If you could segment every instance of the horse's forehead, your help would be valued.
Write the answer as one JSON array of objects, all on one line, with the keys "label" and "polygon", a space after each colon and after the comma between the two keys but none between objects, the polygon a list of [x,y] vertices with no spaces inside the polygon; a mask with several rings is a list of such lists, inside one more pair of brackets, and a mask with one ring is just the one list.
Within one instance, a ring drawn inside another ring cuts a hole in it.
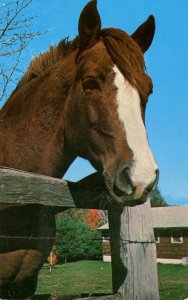
[{"label": "horse's forehead", "polygon": [[104,70],[113,68],[114,64],[110,56],[107,51],[105,46],[102,41],[96,44],[91,48],[85,51],[81,56],[80,63],[80,67],[85,70],[100,70],[104,69]]}]

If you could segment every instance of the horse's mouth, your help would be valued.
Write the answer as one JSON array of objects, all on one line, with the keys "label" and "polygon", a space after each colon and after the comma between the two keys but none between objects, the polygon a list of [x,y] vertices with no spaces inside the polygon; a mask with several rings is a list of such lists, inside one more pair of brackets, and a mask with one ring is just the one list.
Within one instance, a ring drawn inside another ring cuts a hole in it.
[{"label": "horse's mouth", "polygon": [[107,195],[107,199],[110,205],[118,207],[130,206],[134,206],[142,204],[146,202],[148,198],[148,194],[144,194],[140,197],[138,198],[134,198],[134,196],[125,195],[124,193],[117,188],[112,189],[114,190],[109,190],[107,187],[108,194]]},{"label": "horse's mouth", "polygon": [[143,182],[138,181],[137,183],[131,178],[127,170],[129,170],[126,168],[122,168],[120,169],[121,173],[118,173],[122,176],[117,177],[113,180],[106,171],[103,173],[104,181],[105,183],[108,196],[107,197],[108,203],[111,205],[120,207],[127,206],[133,206],[145,203],[147,200],[150,193],[156,188],[158,180],[158,172],[156,172],[156,176],[155,180],[150,182],[149,184]]}]

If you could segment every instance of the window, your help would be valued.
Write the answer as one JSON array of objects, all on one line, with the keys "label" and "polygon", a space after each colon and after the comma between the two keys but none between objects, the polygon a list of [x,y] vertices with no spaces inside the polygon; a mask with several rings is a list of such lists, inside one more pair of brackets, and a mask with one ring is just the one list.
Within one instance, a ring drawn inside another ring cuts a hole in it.
[{"label": "window", "polygon": [[181,232],[172,232],[171,237],[171,243],[176,244],[178,244],[183,243],[183,239],[182,234]]}]

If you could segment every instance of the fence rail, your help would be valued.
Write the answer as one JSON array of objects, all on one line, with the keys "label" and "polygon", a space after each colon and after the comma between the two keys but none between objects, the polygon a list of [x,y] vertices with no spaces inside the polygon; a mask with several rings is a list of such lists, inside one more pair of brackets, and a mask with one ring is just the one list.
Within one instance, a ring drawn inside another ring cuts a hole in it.
[{"label": "fence rail", "polygon": [[107,204],[105,192],[105,187],[103,178],[97,172],[77,182],[71,182],[60,179],[50,177],[17,170],[0,166],[0,204],[40,204],[46,206],[53,206],[65,208],[99,208],[103,209],[107,208]]}]

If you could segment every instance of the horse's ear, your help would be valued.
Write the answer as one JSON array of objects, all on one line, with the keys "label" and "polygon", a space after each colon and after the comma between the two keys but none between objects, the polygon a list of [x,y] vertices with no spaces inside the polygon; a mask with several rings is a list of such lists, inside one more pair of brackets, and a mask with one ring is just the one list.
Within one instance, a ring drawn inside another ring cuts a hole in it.
[{"label": "horse's ear", "polygon": [[81,13],[78,26],[80,41],[80,51],[82,51],[90,47],[99,39],[101,28],[101,21],[99,13],[97,9],[97,0],[92,0],[86,5]]},{"label": "horse's ear", "polygon": [[155,30],[155,21],[154,16],[151,15],[131,36],[137,43],[140,47],[144,54],[150,46],[152,42],[154,36]]}]

